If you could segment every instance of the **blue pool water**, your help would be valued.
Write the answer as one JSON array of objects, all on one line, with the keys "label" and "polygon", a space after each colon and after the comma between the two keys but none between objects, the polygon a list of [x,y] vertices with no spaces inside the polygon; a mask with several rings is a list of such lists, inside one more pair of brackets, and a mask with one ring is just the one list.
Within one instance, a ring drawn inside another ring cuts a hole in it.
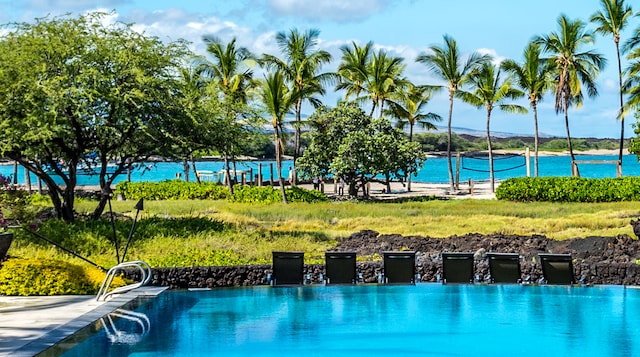
[{"label": "blue pool water", "polygon": [[[183,173],[183,163],[169,162],[160,162],[139,165],[132,171],[131,182],[151,181],[155,182],[175,179],[177,173]],[[449,183],[447,159],[438,157],[428,159],[412,180],[416,182],[435,183]],[[496,179],[501,180],[513,177],[525,177],[527,174],[524,156],[496,159],[494,163]],[[571,176],[570,158],[566,156],[544,156],[539,158],[539,176]],[[462,158],[460,168],[460,181],[466,181],[470,179],[480,181],[489,179],[487,159],[478,159]],[[274,180],[277,178],[275,161],[246,161],[237,163],[236,170],[251,170],[254,176],[258,174],[258,170],[262,169],[263,180],[269,180],[273,171]],[[595,178],[616,177],[616,166],[612,164],[580,164],[579,168],[582,177]],[[640,176],[640,164],[636,155],[624,155],[623,160],[623,176]],[[217,173],[223,169],[223,162],[214,161],[196,163],[197,170],[205,170]],[[80,175],[78,179],[78,185],[98,185],[98,176]],[[617,160],[617,156],[593,156],[577,155],[576,160]],[[0,174],[6,175],[13,175],[14,170],[13,165],[0,165]],[[284,161],[282,167],[282,174],[284,178],[288,178],[288,170],[292,165],[292,161]],[[20,167],[17,175],[18,183],[25,183],[24,169]],[[128,179],[127,175],[121,175],[113,182],[117,183]],[[530,160],[531,174],[533,176],[533,156]],[[34,185],[37,179],[32,173],[31,181]],[[453,165],[455,173],[455,158]],[[191,178],[193,174],[191,169]]]},{"label": "blue pool water", "polygon": [[[640,356],[640,330],[637,325],[640,314],[640,290],[614,286],[581,287],[498,285],[445,285],[426,283],[413,286],[318,286],[283,288],[260,287],[191,292],[169,291],[152,300],[141,301],[135,311],[149,316],[150,330],[137,344],[112,344],[101,324],[93,327],[97,332],[63,356],[348,356],[610,356]],[[135,332],[138,327],[125,319],[115,320],[116,326],[124,331]]]}]

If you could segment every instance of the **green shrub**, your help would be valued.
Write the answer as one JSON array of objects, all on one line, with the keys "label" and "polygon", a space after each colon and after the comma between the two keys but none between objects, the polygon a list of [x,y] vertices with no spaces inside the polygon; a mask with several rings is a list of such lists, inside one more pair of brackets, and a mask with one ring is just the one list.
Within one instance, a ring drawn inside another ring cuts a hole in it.
[{"label": "green shrub", "polygon": [[187,182],[179,180],[168,180],[161,182],[121,182],[116,185],[115,194],[121,194],[128,199],[135,200],[142,198],[150,200],[169,200],[192,199],[212,199],[210,200],[225,199],[228,197],[228,188],[222,185],[210,182],[202,182],[199,184],[195,182]]},{"label": "green shrub", "polygon": [[149,258],[149,265],[156,267],[178,267],[201,266],[229,266],[249,264],[249,261],[233,251],[229,249],[215,249],[207,250],[194,247],[183,251],[174,251],[160,258]]},{"label": "green shrub", "polygon": [[535,201],[566,202],[605,202],[640,201],[640,178],[634,177],[593,179],[589,178],[565,177],[540,177],[536,178],[526,177],[508,179],[502,182],[496,190],[496,199],[526,202]]},{"label": "green shrub", "polygon": [[[234,196],[230,199],[235,202],[250,203],[271,203],[282,202],[282,197],[280,189],[276,187],[267,186],[265,187],[236,185],[234,188]],[[325,202],[329,200],[324,194],[318,191],[312,191],[297,187],[285,187],[285,193],[289,202]]]},{"label": "green shrub", "polygon": [[[96,295],[106,274],[95,267],[82,266],[62,261],[26,259],[10,259],[3,263],[0,273],[0,295],[38,296],[51,295]],[[111,285],[113,288],[124,285],[125,281],[121,277],[116,277]]]}]

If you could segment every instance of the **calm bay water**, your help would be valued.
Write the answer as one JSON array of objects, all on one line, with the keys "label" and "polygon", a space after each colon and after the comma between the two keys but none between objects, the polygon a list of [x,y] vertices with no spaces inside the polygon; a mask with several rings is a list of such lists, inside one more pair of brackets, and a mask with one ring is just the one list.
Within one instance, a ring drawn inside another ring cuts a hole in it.
[{"label": "calm bay water", "polygon": [[[133,170],[131,176],[131,182],[153,181],[154,182],[175,179],[178,173],[183,174],[183,163],[169,162],[159,162],[140,165]],[[416,182],[435,183],[447,183],[449,179],[446,158],[429,158],[422,168],[412,180]],[[523,177],[527,176],[526,165],[526,160],[524,156],[501,158],[494,160],[494,164],[496,172],[495,177],[499,180],[515,177]],[[571,176],[570,158],[566,156],[544,156],[539,158],[539,176]],[[462,158],[460,165],[460,182],[469,180],[480,181],[489,179],[488,166],[488,160],[482,159]],[[616,177],[616,166],[612,164],[580,164],[579,169],[582,177],[595,178]],[[255,176],[261,167],[263,180],[268,180],[275,171],[275,161],[246,161],[237,163],[236,169],[251,172]],[[623,176],[640,176],[640,164],[636,155],[624,155],[623,160]],[[217,180],[217,173],[223,170],[223,162],[216,161],[196,162],[196,170],[213,172],[213,181]],[[81,175],[78,180],[79,185],[98,185],[97,176]],[[606,155],[602,156],[582,156],[578,155],[576,160],[617,160],[617,156]],[[12,175],[14,171],[13,165],[0,165],[0,174],[6,175]],[[292,161],[284,161],[282,168],[282,175],[288,178],[288,170],[292,165]],[[18,183],[25,183],[24,168],[18,167]],[[127,175],[121,175],[115,181],[116,183],[127,179]],[[531,160],[531,173],[533,176],[533,156]],[[32,183],[36,182],[35,176],[31,175]],[[456,165],[454,160],[454,174]],[[191,178],[193,173],[191,168]]]}]

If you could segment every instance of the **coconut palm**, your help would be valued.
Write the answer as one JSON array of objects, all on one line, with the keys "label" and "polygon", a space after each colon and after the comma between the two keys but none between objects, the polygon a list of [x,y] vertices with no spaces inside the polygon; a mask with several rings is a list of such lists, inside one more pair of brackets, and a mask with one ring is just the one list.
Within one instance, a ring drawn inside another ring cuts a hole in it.
[{"label": "coconut palm", "polygon": [[[297,29],[291,29],[289,33],[279,32],[276,36],[276,41],[285,59],[281,59],[275,56],[267,54],[263,55],[263,62],[269,70],[275,68],[281,71],[284,77],[299,95],[294,105],[295,117],[294,127],[295,131],[293,164],[295,173],[296,162],[300,154],[301,122],[301,114],[303,102],[307,101],[315,107],[321,105],[320,100],[313,96],[317,94],[323,95],[325,91],[323,85],[334,80],[335,74],[327,72],[321,73],[321,66],[331,61],[331,56],[329,52],[316,49],[320,32],[316,29],[310,29],[301,34]],[[294,173],[293,179],[295,184],[296,177]]]},{"label": "coconut palm", "polygon": [[364,84],[368,77],[368,69],[370,65],[372,54],[373,42],[370,41],[360,48],[354,41],[351,47],[347,46],[343,46],[339,49],[342,51],[342,60],[338,67],[338,82],[336,90],[346,90],[345,98],[347,101],[352,94],[357,100],[360,96],[360,92],[364,91]]},{"label": "coconut palm", "polygon": [[[213,61],[203,60],[200,63],[200,69],[203,75],[208,77],[219,89],[227,103],[239,103],[246,104],[249,98],[249,93],[257,86],[257,82],[253,77],[253,69],[257,62],[255,56],[247,48],[236,45],[236,38],[225,44],[222,40],[214,36],[205,36],[203,39],[207,46],[207,51],[212,57]],[[225,173],[229,187],[230,194],[233,195],[233,181],[230,174],[230,159],[235,148],[232,143],[225,140],[223,150],[225,165]],[[234,110],[229,115],[233,120],[238,115]],[[235,163],[233,159],[233,171],[236,172]]]},{"label": "coconut palm", "polygon": [[590,21],[598,26],[594,32],[604,35],[612,35],[616,50],[618,68],[619,86],[619,99],[620,103],[619,116],[621,124],[621,131],[619,147],[619,167],[622,168],[622,163],[624,139],[624,116],[623,81],[620,48],[620,34],[627,24],[629,19],[633,16],[633,12],[630,6],[626,5],[624,0],[600,0],[601,6],[601,10],[593,14]]},{"label": "coconut palm", "polygon": [[408,85],[408,81],[403,76],[403,72],[406,66],[402,63],[404,58],[389,56],[385,50],[380,50],[376,53],[374,53],[367,70],[368,74],[364,85],[364,89],[367,94],[366,97],[370,99],[372,104],[370,115],[372,117],[376,109],[379,108],[379,116],[382,117],[385,103],[392,94],[397,91],[401,91],[404,87]]},{"label": "coconut palm", "polygon": [[[384,112],[391,117],[396,118],[397,126],[402,130],[407,124],[409,127],[409,142],[413,142],[413,136],[414,126],[417,124],[423,128],[429,130],[434,130],[438,128],[432,123],[442,121],[442,116],[431,112],[424,113],[424,109],[431,99],[435,88],[424,86],[417,86],[410,83],[406,90],[395,92],[392,97],[388,99],[389,106]],[[411,171],[407,172],[407,190],[411,192]]]},{"label": "coconut palm", "polygon": [[246,47],[237,47],[235,37],[225,45],[219,38],[212,36],[205,36],[203,40],[207,45],[207,51],[213,58],[212,62],[202,60],[201,67],[204,75],[209,76],[220,88],[223,94],[231,100],[246,103],[248,98],[249,89],[255,87],[257,83],[253,80],[253,69],[256,64],[256,58]]},{"label": "coconut palm", "polygon": [[504,79],[501,78],[501,70],[495,65],[486,61],[478,68],[471,72],[467,79],[468,82],[471,86],[472,91],[459,91],[456,95],[464,101],[479,108],[484,106],[487,112],[486,125],[486,130],[489,159],[490,186],[491,192],[495,192],[495,183],[493,157],[490,129],[490,122],[492,111],[496,107],[505,112],[522,114],[527,112],[526,108],[516,104],[510,103],[504,103],[506,100],[519,98],[525,95],[523,92],[515,88],[510,78]]},{"label": "coconut palm", "polygon": [[417,57],[416,61],[423,64],[438,77],[447,82],[449,97],[449,109],[447,129],[447,149],[448,167],[451,191],[455,191],[451,152],[452,134],[451,128],[454,96],[465,79],[470,72],[484,62],[488,61],[489,57],[475,52],[471,53],[464,62],[456,42],[452,37],[445,35],[444,38],[445,43],[444,46],[435,45],[430,47],[428,51],[422,53]]},{"label": "coconut palm", "polygon": [[538,177],[538,162],[539,136],[537,110],[537,104],[542,99],[545,92],[552,87],[552,68],[549,63],[541,58],[541,52],[540,45],[532,42],[524,49],[523,61],[521,64],[513,60],[505,60],[501,65],[503,69],[509,72],[513,77],[515,84],[525,92],[533,112],[534,124],[534,176]]},{"label": "coconut palm", "polygon": [[294,105],[298,99],[298,97],[295,91],[289,90],[286,85],[283,73],[277,70],[267,74],[259,89],[259,94],[267,112],[271,117],[271,124],[273,128],[276,153],[276,163],[279,183],[284,204],[287,203],[287,199],[284,187],[284,180],[281,174],[283,149],[284,149],[282,137],[284,118]]},{"label": "coconut palm", "polygon": [[538,36],[535,41],[541,44],[544,51],[552,55],[548,60],[554,65],[555,101],[556,113],[564,113],[568,145],[572,166],[572,175],[579,176],[572,145],[569,124],[568,110],[571,106],[580,107],[583,102],[583,94],[582,87],[585,86],[589,97],[596,97],[598,93],[595,81],[600,72],[606,64],[606,60],[602,55],[591,50],[583,50],[583,47],[594,43],[594,36],[592,32],[585,30],[585,23],[580,20],[571,21],[564,14],[558,18],[559,32],[552,32],[548,35]]}]

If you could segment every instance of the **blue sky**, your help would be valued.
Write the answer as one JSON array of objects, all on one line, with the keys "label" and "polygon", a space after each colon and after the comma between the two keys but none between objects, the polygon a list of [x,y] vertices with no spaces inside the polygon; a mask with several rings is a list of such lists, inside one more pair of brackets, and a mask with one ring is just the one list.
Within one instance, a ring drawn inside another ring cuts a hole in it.
[{"label": "blue sky", "polygon": [[[395,55],[403,57],[407,66],[405,75],[416,84],[443,84],[429,74],[425,66],[415,62],[416,56],[430,46],[443,43],[442,36],[448,34],[455,38],[463,52],[477,51],[490,54],[498,59],[511,58],[520,60],[525,46],[533,36],[557,31],[557,17],[563,13],[571,18],[586,21],[600,6],[598,0],[548,0],[526,1],[502,0],[455,0],[447,1],[425,0],[215,0],[208,1],[129,0],[0,0],[0,22],[31,21],[37,17],[67,13],[77,14],[98,9],[116,11],[115,19],[136,24],[136,29],[167,40],[186,39],[192,43],[192,49],[199,54],[206,54],[202,35],[214,35],[226,40],[236,37],[239,43],[257,54],[267,53],[279,55],[275,40],[275,33],[295,28],[302,30],[314,28],[321,30],[319,47],[333,53],[333,63],[323,69],[329,71],[335,69],[340,59],[340,46],[356,41],[361,44],[371,41]],[[569,113],[571,133],[573,137],[619,137],[620,127],[615,118],[617,109],[617,72],[613,39],[598,36],[594,48],[607,57],[609,63],[598,79],[599,96],[594,100],[587,100],[581,109],[572,108]],[[531,114],[524,115],[504,114],[494,110],[491,123],[491,132],[504,132],[533,135],[533,120]],[[554,113],[552,95],[547,95],[539,107],[539,128],[541,133],[563,137],[566,135],[563,117]],[[453,126],[485,131],[486,112],[456,100],[454,107]],[[448,111],[447,93],[443,92],[432,100],[429,110],[446,118]],[[623,37],[623,41],[640,23],[640,18],[635,17]],[[335,105],[339,94],[331,93],[326,96],[324,102],[329,105]],[[636,120],[631,116],[626,119],[626,138],[634,134],[630,124]],[[640,11],[640,5],[627,1],[636,11]]]}]

